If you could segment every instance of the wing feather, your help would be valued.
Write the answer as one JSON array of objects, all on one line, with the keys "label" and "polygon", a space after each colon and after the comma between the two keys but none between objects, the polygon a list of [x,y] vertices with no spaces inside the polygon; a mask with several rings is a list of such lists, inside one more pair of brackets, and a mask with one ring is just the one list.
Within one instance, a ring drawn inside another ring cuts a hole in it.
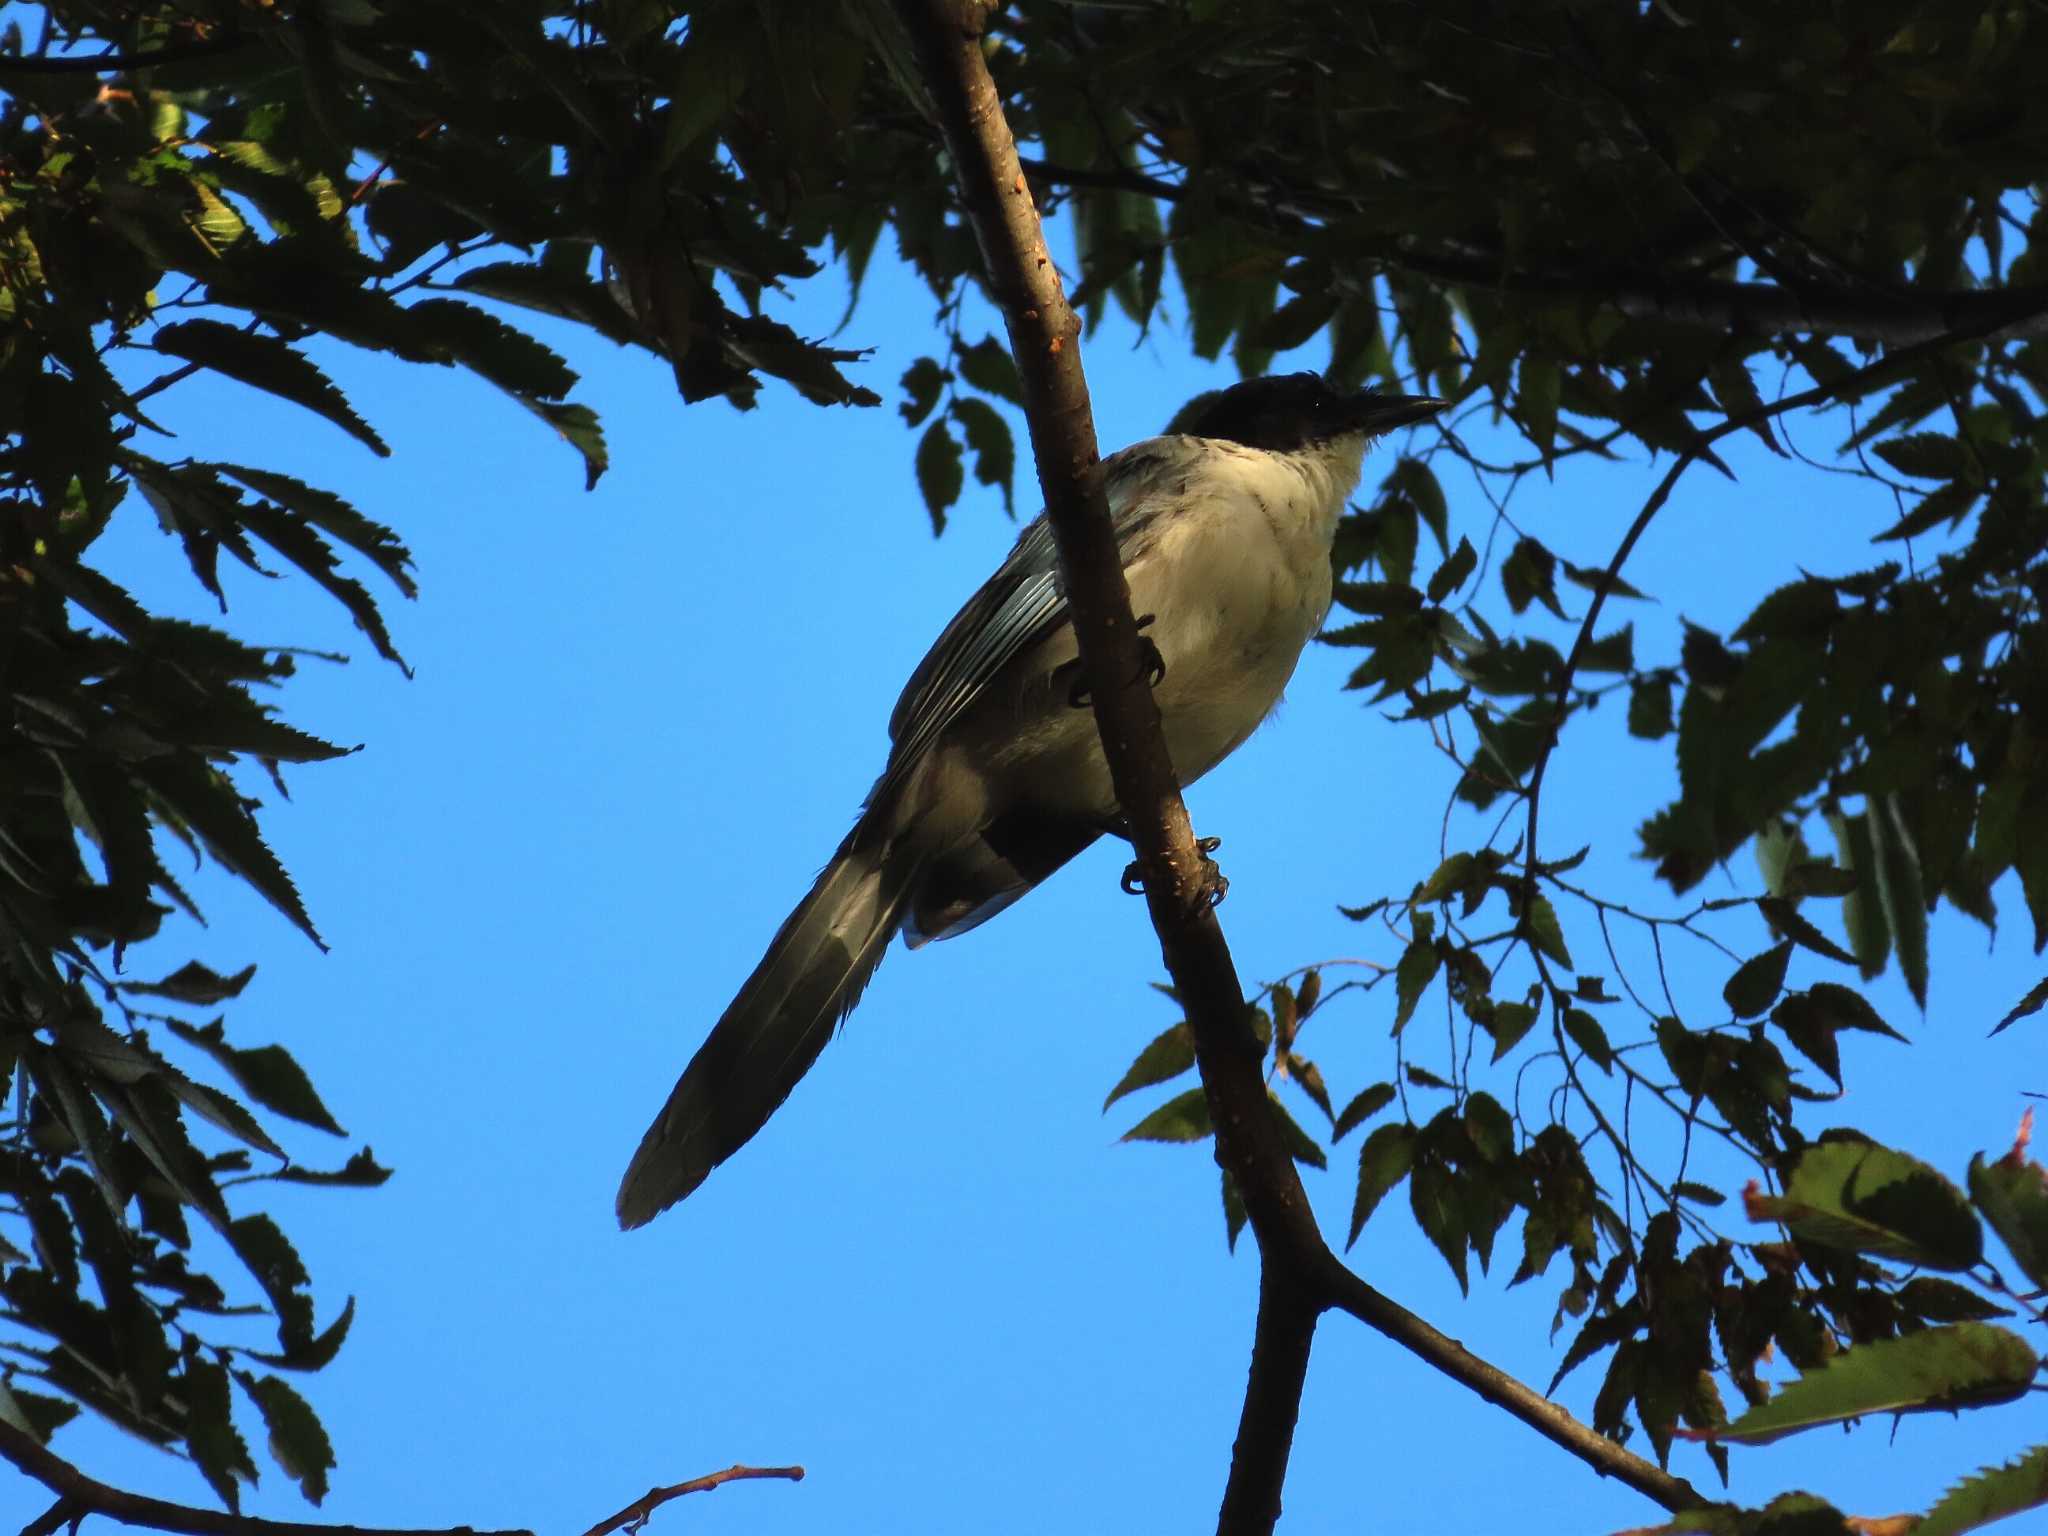
[{"label": "wing feather", "polygon": [[[1025,529],[1005,561],[953,618],[910,678],[891,716],[890,776],[916,762],[1009,664],[1068,621],[1068,604],[1059,584],[1056,545],[1043,513]],[[1149,531],[1161,506],[1155,494],[1175,457],[1167,440],[1148,440],[1104,459],[1105,487],[1126,566],[1151,542]]]}]

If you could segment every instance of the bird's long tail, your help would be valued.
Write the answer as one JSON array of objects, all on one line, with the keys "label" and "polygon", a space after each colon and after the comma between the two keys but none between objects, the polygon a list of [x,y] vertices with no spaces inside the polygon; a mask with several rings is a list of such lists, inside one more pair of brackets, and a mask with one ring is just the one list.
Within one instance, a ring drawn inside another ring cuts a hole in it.
[{"label": "bird's long tail", "polygon": [[687,1067],[629,1164],[615,1205],[621,1227],[636,1228],[692,1192],[709,1173],[756,1134],[813,1064],[837,1025],[854,1006],[899,926],[921,859],[905,841],[877,835],[878,818],[872,811],[852,833],[775,936],[767,952]]}]

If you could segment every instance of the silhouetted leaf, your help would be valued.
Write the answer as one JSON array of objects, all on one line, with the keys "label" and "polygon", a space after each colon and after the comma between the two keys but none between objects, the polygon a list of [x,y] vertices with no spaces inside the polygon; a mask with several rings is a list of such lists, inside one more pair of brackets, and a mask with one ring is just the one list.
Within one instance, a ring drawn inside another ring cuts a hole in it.
[{"label": "silhouetted leaf", "polygon": [[1169,1080],[1193,1067],[1195,1060],[1193,1036],[1188,1024],[1181,1022],[1169,1027],[1146,1046],[1104,1100],[1103,1107],[1105,1111],[1119,1099],[1136,1090]]}]

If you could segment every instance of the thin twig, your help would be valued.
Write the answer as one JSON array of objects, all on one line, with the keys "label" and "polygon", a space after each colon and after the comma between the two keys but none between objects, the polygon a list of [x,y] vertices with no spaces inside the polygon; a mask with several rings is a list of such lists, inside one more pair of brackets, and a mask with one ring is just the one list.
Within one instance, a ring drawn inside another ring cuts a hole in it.
[{"label": "thin twig", "polygon": [[365,1527],[341,1524],[282,1521],[188,1506],[129,1492],[101,1483],[49,1450],[27,1432],[0,1421],[0,1456],[59,1496],[55,1505],[24,1528],[20,1536],[44,1536],[96,1513],[126,1524],[192,1536],[532,1536],[527,1531],[477,1532],[466,1526],[425,1530]]},{"label": "thin twig", "polygon": [[247,33],[233,32],[220,36],[130,53],[114,52],[85,56],[26,57],[0,55],[0,73],[11,72],[50,74],[108,73],[145,68],[236,50],[252,41]]},{"label": "thin twig", "polygon": [[684,1495],[711,1490],[733,1481],[759,1479],[803,1480],[806,1474],[802,1466],[758,1467],[737,1464],[726,1469],[671,1486],[654,1488],[613,1515],[590,1528],[584,1536],[607,1536],[614,1531],[638,1532],[661,1505]]}]

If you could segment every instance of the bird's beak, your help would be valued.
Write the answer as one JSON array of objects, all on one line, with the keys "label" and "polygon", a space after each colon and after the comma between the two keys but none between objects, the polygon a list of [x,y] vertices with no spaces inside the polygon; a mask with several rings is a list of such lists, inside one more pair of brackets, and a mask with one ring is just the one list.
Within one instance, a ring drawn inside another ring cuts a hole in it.
[{"label": "bird's beak", "polygon": [[1369,391],[1354,397],[1354,429],[1374,435],[1378,435],[1426,420],[1445,408],[1450,402],[1437,397],[1400,395]]}]

